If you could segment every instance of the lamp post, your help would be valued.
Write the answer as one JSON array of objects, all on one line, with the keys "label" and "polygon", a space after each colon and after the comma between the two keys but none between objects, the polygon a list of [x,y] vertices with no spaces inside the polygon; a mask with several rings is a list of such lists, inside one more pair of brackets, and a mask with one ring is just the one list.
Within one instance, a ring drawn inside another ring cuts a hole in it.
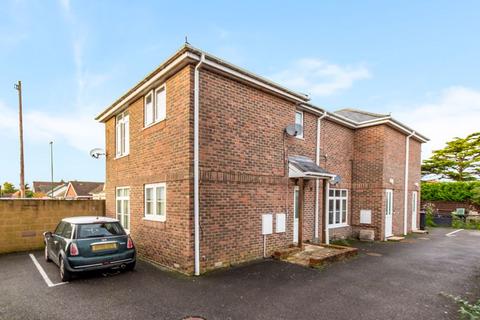
[{"label": "lamp post", "polygon": [[53,198],[54,181],[53,174],[54,170],[53,172],[53,141],[50,141],[50,151],[51,169],[51,198]]}]

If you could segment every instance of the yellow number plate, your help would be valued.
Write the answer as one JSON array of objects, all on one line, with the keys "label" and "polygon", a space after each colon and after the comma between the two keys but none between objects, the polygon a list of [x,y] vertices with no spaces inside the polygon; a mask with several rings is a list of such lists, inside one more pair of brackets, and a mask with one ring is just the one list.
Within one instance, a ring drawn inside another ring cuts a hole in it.
[{"label": "yellow number plate", "polygon": [[118,248],[116,243],[106,243],[104,244],[97,244],[92,246],[92,251],[94,252],[106,250],[110,250]]}]

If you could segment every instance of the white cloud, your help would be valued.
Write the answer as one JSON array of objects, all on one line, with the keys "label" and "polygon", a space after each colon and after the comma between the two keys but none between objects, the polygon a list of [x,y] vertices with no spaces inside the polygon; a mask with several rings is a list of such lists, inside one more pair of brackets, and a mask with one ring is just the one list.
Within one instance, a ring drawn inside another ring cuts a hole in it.
[{"label": "white cloud", "polygon": [[433,150],[441,149],[445,143],[455,137],[463,137],[469,134],[480,130],[479,119],[480,121],[480,91],[470,88],[459,86],[455,86],[444,89],[439,93],[433,101],[411,106],[400,106],[393,116],[405,123],[431,139],[432,140],[423,147],[422,157],[427,159]]},{"label": "white cloud", "polygon": [[371,78],[370,71],[364,65],[350,66],[344,66],[333,64],[323,60],[311,58],[305,58],[294,62],[291,66],[284,70],[273,75],[272,78],[283,85],[314,96],[326,96],[334,94],[338,91],[350,88],[355,81]]},{"label": "white cloud", "polygon": [[[53,114],[37,111],[28,111],[23,114],[24,122],[24,131],[25,139],[34,142],[44,143],[51,140],[58,141],[64,141],[69,145],[81,151],[87,152],[95,147],[102,147],[104,144],[104,136],[103,125],[98,123],[94,120],[92,115],[72,112],[71,114]],[[5,138],[10,137],[17,140],[18,130],[18,114],[16,108],[9,107],[0,101],[0,114],[3,114],[0,118],[0,131]]]}]

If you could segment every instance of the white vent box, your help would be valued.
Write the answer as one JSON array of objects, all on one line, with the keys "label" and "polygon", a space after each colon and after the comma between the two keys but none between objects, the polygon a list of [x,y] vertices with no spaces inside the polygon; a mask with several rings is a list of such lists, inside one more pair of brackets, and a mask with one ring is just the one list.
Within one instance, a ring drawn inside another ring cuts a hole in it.
[{"label": "white vent box", "polygon": [[282,233],[286,231],[286,214],[284,213],[279,213],[277,214],[276,215],[276,233]]},{"label": "white vent box", "polygon": [[263,214],[262,217],[262,234],[265,235],[272,234],[273,230],[273,223],[272,214]]},{"label": "white vent box", "polygon": [[362,209],[361,211],[360,209],[360,223],[363,224],[371,224],[371,217],[372,215],[371,210]]}]

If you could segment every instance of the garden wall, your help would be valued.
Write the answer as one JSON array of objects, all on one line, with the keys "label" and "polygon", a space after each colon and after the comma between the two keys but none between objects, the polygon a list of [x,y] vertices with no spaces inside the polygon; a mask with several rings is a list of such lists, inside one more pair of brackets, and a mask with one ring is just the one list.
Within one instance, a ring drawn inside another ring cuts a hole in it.
[{"label": "garden wall", "polygon": [[13,200],[0,200],[0,253],[6,253],[39,249],[43,248],[43,232],[48,231],[53,231],[62,218],[74,216],[105,216],[105,200],[53,200],[15,199]]}]

